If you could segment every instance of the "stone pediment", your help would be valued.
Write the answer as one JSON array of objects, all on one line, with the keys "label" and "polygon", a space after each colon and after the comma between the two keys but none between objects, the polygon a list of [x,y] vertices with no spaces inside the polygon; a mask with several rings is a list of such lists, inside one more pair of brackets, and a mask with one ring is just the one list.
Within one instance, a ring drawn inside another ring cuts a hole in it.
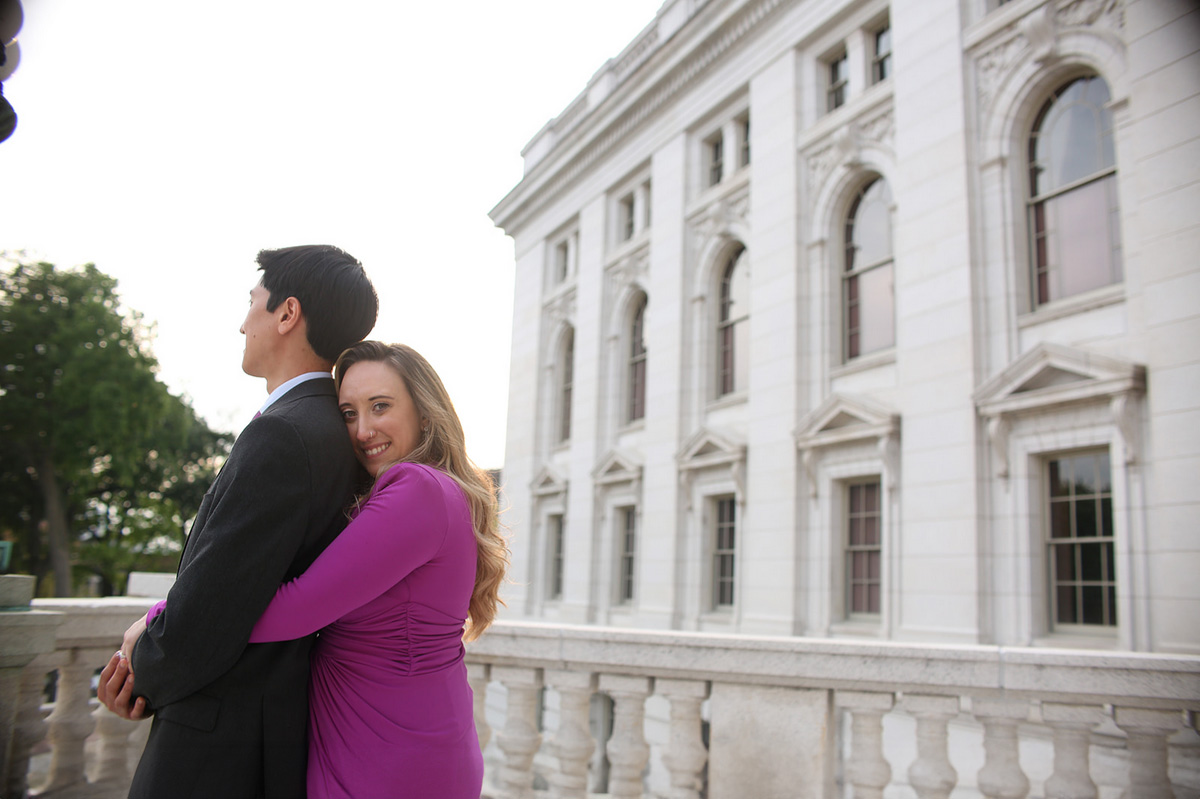
[{"label": "stone pediment", "polygon": [[1002,371],[984,383],[975,393],[976,406],[982,416],[991,417],[1037,410],[1052,406],[1097,401],[1106,401],[1123,394],[1143,391],[1145,386],[1145,367],[1133,362],[1092,353],[1080,349],[1044,342],[1018,358]]},{"label": "stone pediment", "polygon": [[702,428],[687,439],[677,455],[677,460],[681,469],[692,470],[718,466],[726,466],[744,462],[746,455],[746,444],[731,433],[706,428]]},{"label": "stone pediment", "polygon": [[548,496],[567,493],[568,480],[554,466],[547,466],[542,469],[531,483],[531,490],[535,496]]},{"label": "stone pediment", "polygon": [[899,415],[886,405],[867,398],[841,394],[833,394],[802,419],[796,434],[797,447],[801,449],[814,449],[870,439],[882,439],[895,436],[899,431]]},{"label": "stone pediment", "polygon": [[619,449],[615,449],[608,452],[592,472],[593,482],[598,485],[610,485],[619,483],[632,482],[639,480],[642,474],[642,465],[631,453]]}]

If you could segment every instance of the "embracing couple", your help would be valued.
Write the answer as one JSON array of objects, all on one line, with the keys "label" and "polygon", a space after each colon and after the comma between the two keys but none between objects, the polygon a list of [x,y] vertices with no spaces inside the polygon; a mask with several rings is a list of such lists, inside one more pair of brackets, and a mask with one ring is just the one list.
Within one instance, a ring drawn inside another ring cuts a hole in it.
[{"label": "embracing couple", "polygon": [[261,281],[250,291],[242,369],[267,381],[268,401],[240,435],[196,516],[169,596],[132,627],[100,677],[99,698],[124,718],[155,717],[129,796],[141,799],[291,797],[478,799],[483,775],[462,643],[479,635],[493,621],[509,552],[498,528],[496,496],[490,479],[467,458],[461,424],[441,380],[425,359],[409,347],[362,340],[375,325],[379,301],[360,263],[334,246],[303,246],[260,252]]}]

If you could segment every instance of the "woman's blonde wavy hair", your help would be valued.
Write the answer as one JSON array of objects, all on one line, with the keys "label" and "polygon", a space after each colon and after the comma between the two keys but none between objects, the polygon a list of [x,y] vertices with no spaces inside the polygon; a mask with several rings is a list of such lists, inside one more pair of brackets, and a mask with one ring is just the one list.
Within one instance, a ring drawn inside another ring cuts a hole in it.
[{"label": "woman's blonde wavy hair", "polygon": [[421,421],[428,420],[428,431],[423,433],[419,444],[401,461],[430,465],[450,475],[463,489],[470,508],[477,545],[477,571],[464,638],[469,642],[479,637],[495,619],[498,604],[504,604],[498,595],[509,563],[509,548],[499,526],[498,489],[487,474],[476,466],[466,454],[464,432],[452,402],[439,376],[423,356],[407,345],[364,341],[345,350],[338,359],[333,371],[339,392],[346,371],[358,362],[383,362],[392,367],[405,384]]}]

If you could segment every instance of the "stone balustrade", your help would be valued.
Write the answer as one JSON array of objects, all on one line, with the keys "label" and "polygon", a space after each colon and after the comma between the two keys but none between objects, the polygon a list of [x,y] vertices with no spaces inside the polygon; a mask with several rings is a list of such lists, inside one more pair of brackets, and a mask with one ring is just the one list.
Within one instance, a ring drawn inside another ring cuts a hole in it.
[{"label": "stone balustrade", "polygon": [[[476,723],[489,765],[484,794],[499,799],[593,796],[597,760],[604,760],[606,796],[675,799],[832,799],[836,797],[1054,797],[1154,799],[1200,797],[1200,740],[1194,729],[1200,705],[1200,658],[1165,655],[722,635],[500,622],[468,647],[468,675],[475,694]],[[92,674],[113,653],[125,628],[151,605],[150,599],[115,598],[99,600],[37,600],[36,611],[62,613],[56,649],[25,666],[13,728],[10,775],[3,797],[24,797],[31,755],[49,745],[49,760],[32,789],[40,797],[123,796],[149,725],[121,721],[90,699]],[[610,736],[597,741],[593,701],[600,696],[611,709]],[[46,672],[58,671],[57,700],[47,716],[41,702]]]},{"label": "stone balustrade", "polygon": [[[31,794],[56,799],[104,799],[125,797],[149,725],[121,719],[96,702],[92,677],[119,647],[124,631],[154,603],[154,598],[34,599],[32,612],[59,615],[54,650],[36,656],[23,668],[11,742],[7,780],[0,796],[18,798]],[[48,714],[43,704],[48,674],[56,674],[53,703]],[[34,756],[49,743],[49,758]]]}]

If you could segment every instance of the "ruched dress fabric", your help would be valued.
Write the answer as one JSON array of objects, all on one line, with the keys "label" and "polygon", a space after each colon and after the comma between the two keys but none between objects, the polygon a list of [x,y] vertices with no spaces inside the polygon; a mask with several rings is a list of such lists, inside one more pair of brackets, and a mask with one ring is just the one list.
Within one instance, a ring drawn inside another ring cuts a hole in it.
[{"label": "ruched dress fabric", "polygon": [[401,463],[387,469],[350,524],[301,576],[283,585],[251,633],[251,642],[285,640],[321,630],[311,660],[308,788],[308,799],[479,799],[484,765],[473,720],[473,700],[466,673],[462,635],[475,579],[477,550],[469,508],[460,486],[446,474],[425,465]]}]

